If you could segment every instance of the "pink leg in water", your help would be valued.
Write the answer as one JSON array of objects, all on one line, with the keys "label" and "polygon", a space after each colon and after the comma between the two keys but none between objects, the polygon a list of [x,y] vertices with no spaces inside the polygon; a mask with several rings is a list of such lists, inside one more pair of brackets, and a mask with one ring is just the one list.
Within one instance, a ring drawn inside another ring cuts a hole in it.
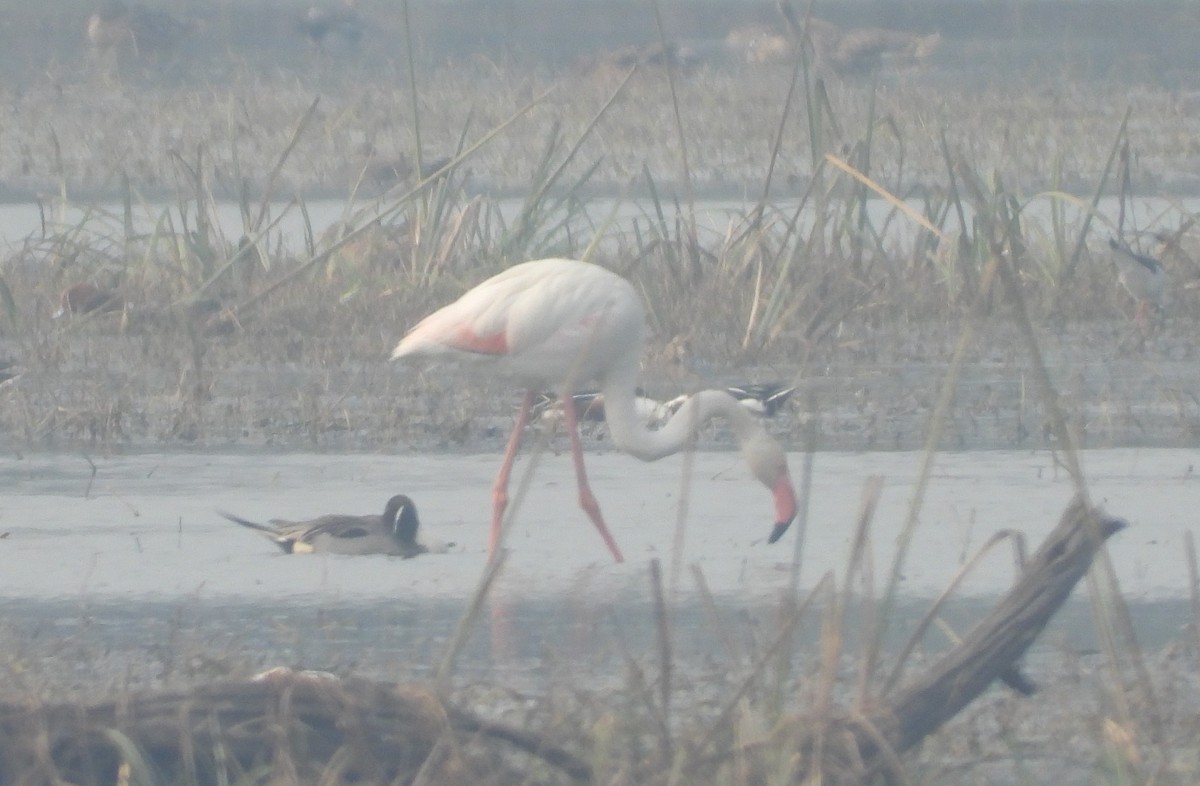
[{"label": "pink leg in water", "polygon": [[508,504],[508,487],[512,469],[521,443],[535,395],[534,390],[528,390],[524,395],[514,428],[509,440],[500,470],[493,486],[493,514],[491,534],[489,546],[489,554],[494,554],[500,538],[503,516]]},{"label": "pink leg in water", "polygon": [[590,488],[584,466],[578,423],[578,416],[570,393],[565,393],[560,397],[564,403],[563,409],[567,428],[570,436],[579,492],[579,502],[594,524],[617,562],[625,561],[620,550],[605,524],[598,504]]}]

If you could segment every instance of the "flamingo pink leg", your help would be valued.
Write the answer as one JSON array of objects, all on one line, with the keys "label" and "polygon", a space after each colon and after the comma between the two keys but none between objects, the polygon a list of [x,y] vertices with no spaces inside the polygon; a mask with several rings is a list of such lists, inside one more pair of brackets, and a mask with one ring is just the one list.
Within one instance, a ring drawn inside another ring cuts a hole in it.
[{"label": "flamingo pink leg", "polygon": [[528,390],[524,395],[514,428],[511,435],[503,458],[501,467],[493,486],[493,516],[489,550],[489,554],[494,554],[500,538],[503,516],[508,504],[508,485],[517,453],[521,444],[535,395],[534,390]]},{"label": "flamingo pink leg", "polygon": [[1151,301],[1144,299],[1139,299],[1138,306],[1135,315],[1134,321],[1137,326],[1144,331],[1148,331],[1150,327],[1150,317]]},{"label": "flamingo pink leg", "polygon": [[581,440],[579,435],[578,414],[572,400],[570,393],[564,393],[561,398],[566,403],[563,408],[567,428],[570,436],[579,492],[579,503],[596,527],[618,564],[624,561],[621,551],[606,526],[598,504],[590,488],[587,478],[583,460]]}]

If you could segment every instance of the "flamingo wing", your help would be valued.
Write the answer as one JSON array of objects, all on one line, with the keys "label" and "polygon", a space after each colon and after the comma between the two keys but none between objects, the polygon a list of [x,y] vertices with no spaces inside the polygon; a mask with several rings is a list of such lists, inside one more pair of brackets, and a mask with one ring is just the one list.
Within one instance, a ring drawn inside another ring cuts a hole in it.
[{"label": "flamingo wing", "polygon": [[[422,320],[399,342],[392,355],[393,359],[416,355],[454,354],[481,357],[507,357],[516,371],[558,382],[567,375],[584,354],[601,357],[624,350],[640,339],[644,319],[640,300],[629,282],[598,266],[572,260],[549,259],[519,264],[481,283],[460,298]],[[633,327],[623,331],[608,329],[616,324]],[[600,368],[586,368],[582,370],[594,373]],[[631,328],[637,335],[627,335]]]}]

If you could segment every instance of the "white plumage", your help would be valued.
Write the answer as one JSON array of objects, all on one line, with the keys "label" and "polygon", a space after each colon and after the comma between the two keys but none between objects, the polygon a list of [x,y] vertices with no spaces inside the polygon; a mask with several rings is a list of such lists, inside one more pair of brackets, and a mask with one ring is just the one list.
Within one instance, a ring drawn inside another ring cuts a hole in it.
[{"label": "white plumage", "polygon": [[[599,382],[604,398],[605,415],[615,446],[643,460],[653,460],[677,452],[687,444],[696,428],[717,415],[729,421],[753,474],[774,493],[777,520],[769,541],[779,540],[796,513],[796,502],[783,449],[737,401],[726,391],[704,391],[691,397],[661,429],[652,432],[636,411],[635,394],[645,330],[644,308],[635,289],[627,280],[598,265],[567,259],[546,259],[520,264],[482,282],[455,301],[422,320],[397,345],[391,358],[448,355],[481,362],[491,371],[513,375],[528,388],[493,490],[492,550],[498,542],[511,470],[536,393],[547,385],[556,388],[564,402],[590,380]],[[573,405],[563,408],[576,466],[580,502],[618,562],[623,558],[607,528],[586,478],[578,432],[578,412]]]}]

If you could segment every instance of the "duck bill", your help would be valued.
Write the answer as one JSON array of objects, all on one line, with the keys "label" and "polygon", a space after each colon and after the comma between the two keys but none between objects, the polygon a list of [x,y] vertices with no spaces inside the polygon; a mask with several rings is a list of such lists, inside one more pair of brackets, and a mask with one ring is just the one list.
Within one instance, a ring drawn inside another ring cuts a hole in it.
[{"label": "duck bill", "polygon": [[781,539],[796,516],[797,504],[794,490],[788,473],[784,470],[772,489],[775,501],[776,515],[776,522],[768,539],[768,543],[774,543]]}]

